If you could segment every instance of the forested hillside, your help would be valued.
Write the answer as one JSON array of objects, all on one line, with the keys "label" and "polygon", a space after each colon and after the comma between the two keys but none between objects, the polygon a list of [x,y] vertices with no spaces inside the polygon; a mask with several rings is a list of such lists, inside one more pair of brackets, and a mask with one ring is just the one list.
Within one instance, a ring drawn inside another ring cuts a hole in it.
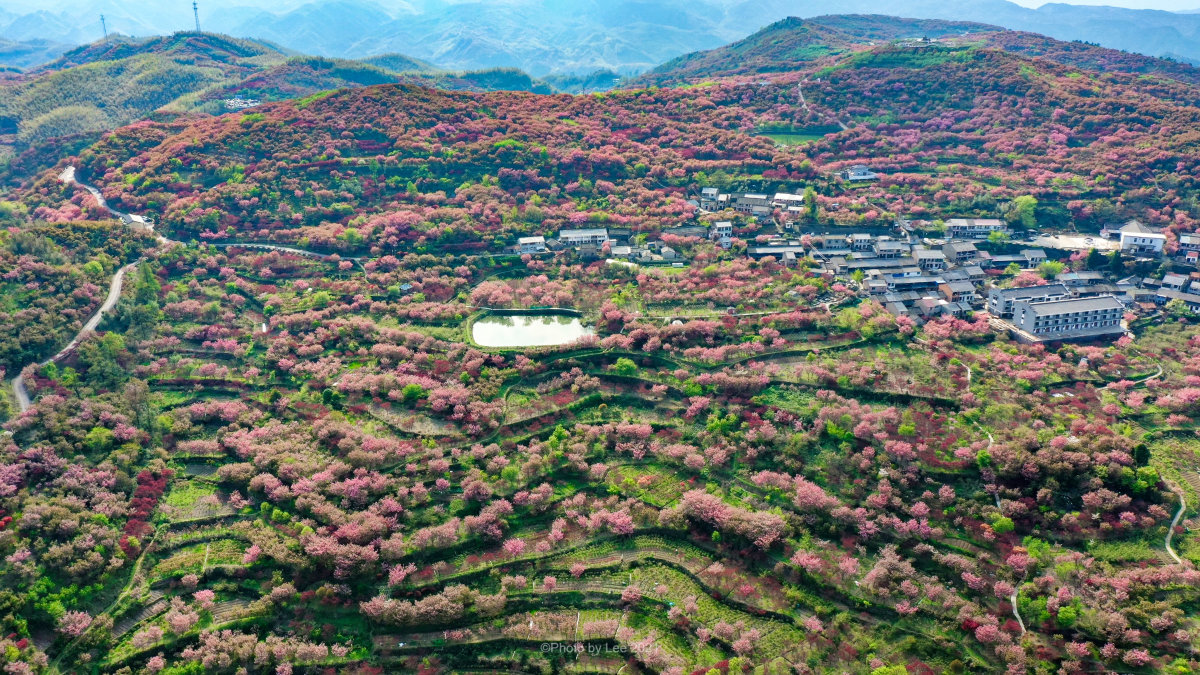
[{"label": "forested hillside", "polygon": [[[624,89],[586,95],[451,91],[405,82],[370,85],[380,66],[301,58],[282,60],[208,93],[303,96],[222,115],[160,115],[119,128],[80,148],[55,139],[40,148],[43,171],[25,154],[0,217],[0,359],[14,369],[28,363],[0,438],[0,667],[17,674],[492,673],[643,675],[876,675],[1200,673],[1200,316],[1178,294],[1159,305],[1175,262],[1134,252],[1031,250],[1008,239],[1040,228],[1076,238],[1136,217],[1172,253],[1200,229],[1200,89],[1181,68],[968,25],[847,17],[779,24],[728,48],[686,57]],[[971,252],[950,271],[1002,292],[1057,294],[1066,282],[1105,311],[1096,341],[1030,340],[981,308],[974,282],[888,271],[938,287],[928,316],[897,310],[879,270],[847,269],[864,257],[829,252],[867,238],[877,250],[908,247],[911,236],[936,260]],[[701,208],[706,188],[770,194],[804,210]],[[32,365],[69,338],[108,280],[116,306],[57,363]],[[482,74],[412,71],[400,77],[484,87],[539,83],[504,70]],[[996,219],[995,238],[942,245],[946,218]],[[152,218],[155,238],[119,230],[95,193],[120,213]],[[1128,305],[1100,287],[1149,278]],[[319,77],[364,87],[316,91]],[[867,165],[872,179],[852,182],[842,170]],[[121,286],[113,267],[137,259]]]},{"label": "forested hillside", "polygon": [[[265,107],[253,114],[137,127],[121,131],[81,154],[84,168],[118,205],[158,216],[165,227],[184,236],[269,238],[345,249],[363,242],[386,249],[403,241],[486,245],[493,235],[543,231],[580,219],[584,210],[651,230],[682,217],[680,197],[699,172],[729,172],[761,181],[822,180],[849,164],[868,161],[886,177],[841,197],[840,222],[886,222],[895,214],[999,212],[1018,195],[1038,197],[1046,223],[1073,221],[1096,228],[1128,212],[1184,232],[1194,225],[1197,89],[1175,80],[1079,70],[977,44],[934,44],[913,47],[889,44],[856,47],[765,81],[762,74],[679,89],[628,90],[590,97],[550,97],[505,93],[476,96],[411,87],[385,86]],[[802,149],[786,150],[753,132],[820,130]],[[557,190],[524,216],[526,194],[553,186]],[[496,206],[476,211],[483,198]]]},{"label": "forested hillside", "polygon": [[800,70],[804,69],[826,57],[837,56],[853,48],[875,47],[877,42],[904,42],[919,49],[923,40],[933,40],[948,44],[983,46],[1095,71],[1158,75],[1194,84],[1200,81],[1200,69],[1180,62],[1125,52],[1081,42],[1065,42],[1032,33],[1013,31],[978,23],[906,19],[874,15],[831,15],[805,19],[789,18],[771,25],[740,41],[712,50],[690,54],[672,60],[629,82],[625,86],[670,85],[701,81],[705,78]]},{"label": "forested hillside", "polygon": [[329,90],[405,81],[447,89],[474,91],[521,90],[550,93],[553,88],[513,68],[451,73],[398,54],[376,58],[374,63],[292,55],[265,43],[210,34],[182,33],[142,40],[119,37],[74,49],[53,62],[27,73],[0,80],[0,159],[6,145],[21,151],[54,139],[69,137],[95,138],[99,133],[142,119],[157,111],[172,114],[195,112],[219,114],[227,111],[223,100],[236,97],[266,101],[300,98]]},{"label": "forested hillside", "polygon": [[282,52],[258,43],[211,35],[179,34],[173,36],[142,41],[119,39],[87,46],[69,52],[55,62],[15,82],[3,85],[0,97],[0,131],[14,132],[17,144],[30,145],[55,137],[106,131],[139,119],[186,96],[213,86],[241,79],[262,68],[286,59]]},{"label": "forested hillside", "polygon": [[112,220],[84,221],[86,217],[98,218],[102,215],[81,198],[54,213],[43,210],[31,214],[19,203],[0,201],[0,239],[0,370],[13,375],[26,365],[40,361],[54,353],[72,337],[101,302],[107,292],[107,278],[119,267],[133,260],[152,243],[152,238],[134,233]]}]

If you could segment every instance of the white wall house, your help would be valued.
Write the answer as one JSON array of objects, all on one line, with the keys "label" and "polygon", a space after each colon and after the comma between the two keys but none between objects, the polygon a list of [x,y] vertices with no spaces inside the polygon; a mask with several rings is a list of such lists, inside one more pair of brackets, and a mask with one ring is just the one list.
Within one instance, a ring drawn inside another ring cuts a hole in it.
[{"label": "white wall house", "polygon": [[608,232],[606,228],[591,228],[589,229],[571,229],[561,230],[558,235],[558,239],[564,246],[575,247],[581,246],[585,244],[591,244],[597,246],[602,246],[608,239]]},{"label": "white wall house", "polygon": [[1120,248],[1123,253],[1140,255],[1161,256],[1166,242],[1166,236],[1160,233],[1146,232],[1128,232],[1122,231],[1120,235]]}]

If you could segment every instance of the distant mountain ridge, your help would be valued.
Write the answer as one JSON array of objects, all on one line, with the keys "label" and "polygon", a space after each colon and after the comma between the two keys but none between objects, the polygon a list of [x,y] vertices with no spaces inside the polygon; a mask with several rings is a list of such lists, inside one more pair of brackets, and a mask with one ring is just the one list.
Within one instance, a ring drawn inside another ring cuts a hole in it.
[{"label": "distant mountain ridge", "polygon": [[[606,68],[626,75],[650,69],[678,56],[728,44],[789,15],[807,18],[828,14],[832,6],[820,0],[512,0],[501,3],[478,0],[421,0],[406,4],[351,0],[285,5],[279,10],[267,11],[228,0],[220,10],[201,10],[204,29],[265,39],[299,52],[337,58],[362,58],[396,51],[458,71],[513,66],[539,77],[551,73],[587,73]],[[1042,34],[1061,40],[1082,40],[1113,48],[1200,63],[1200,13],[1180,13],[1052,3],[1033,10],[1005,0],[906,0],[902,5],[874,0],[842,0],[835,9],[846,14],[903,14],[910,17],[981,23]],[[68,10],[0,14],[0,35],[11,40],[45,39],[86,42],[99,38],[98,13],[107,10],[111,29],[139,35],[167,33],[190,26],[190,16],[179,8],[156,5],[144,11],[114,5],[108,0],[80,0]]]},{"label": "distant mountain ridge", "polygon": [[30,68],[50,61],[57,58],[72,47],[70,44],[41,39],[25,41],[18,41],[0,38],[0,71],[5,68],[16,69]]}]

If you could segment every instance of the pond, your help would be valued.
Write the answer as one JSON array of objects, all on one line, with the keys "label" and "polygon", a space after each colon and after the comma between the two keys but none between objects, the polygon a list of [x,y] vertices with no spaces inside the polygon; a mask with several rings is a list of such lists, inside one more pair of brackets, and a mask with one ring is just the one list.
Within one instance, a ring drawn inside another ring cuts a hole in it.
[{"label": "pond", "polygon": [[472,337],[477,344],[487,347],[520,347],[551,346],[571,343],[581,338],[596,334],[592,327],[583,325],[579,317],[560,314],[525,314],[521,315],[488,315],[475,322],[472,328]]}]

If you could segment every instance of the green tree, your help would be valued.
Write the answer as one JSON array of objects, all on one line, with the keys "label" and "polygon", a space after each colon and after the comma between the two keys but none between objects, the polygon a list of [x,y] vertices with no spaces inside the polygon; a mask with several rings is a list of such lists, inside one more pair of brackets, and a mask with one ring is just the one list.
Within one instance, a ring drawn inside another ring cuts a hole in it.
[{"label": "green tree", "polygon": [[1078,607],[1074,604],[1060,607],[1057,614],[1056,623],[1063,628],[1070,628],[1075,625],[1078,618],[1079,612]]},{"label": "green tree", "polygon": [[1042,263],[1038,267],[1038,271],[1046,280],[1051,280],[1066,269],[1063,263],[1056,261],[1047,261]]},{"label": "green tree", "polygon": [[815,190],[810,186],[805,189],[803,197],[806,207],[808,210],[808,217],[812,220],[817,220],[818,214],[818,205]]},{"label": "green tree", "polygon": [[1122,275],[1125,270],[1123,261],[1119,250],[1113,250],[1108,257],[1108,269],[1110,273],[1116,276]]},{"label": "green tree", "polygon": [[401,397],[404,402],[408,403],[412,403],[423,398],[427,397],[428,393],[426,389],[415,383],[410,383],[401,390]]},{"label": "green tree", "polygon": [[85,368],[84,380],[90,385],[99,388],[113,389],[126,378],[126,373],[119,360],[125,354],[125,343],[120,335],[113,333],[106,333],[101,337],[94,337],[83,341],[78,348],[79,361]]},{"label": "green tree", "polygon": [[105,452],[111,448],[114,440],[113,434],[109,429],[102,427],[93,427],[86,435],[84,441],[85,446],[93,453]]},{"label": "green tree", "polygon": [[1132,456],[1137,466],[1141,467],[1147,465],[1150,459],[1150,451],[1148,445],[1144,443],[1138,443],[1133,449]]},{"label": "green tree", "polygon": [[1035,197],[1027,195],[1017,197],[1010,202],[1007,218],[1010,223],[1014,225],[1018,225],[1025,229],[1033,229],[1037,226],[1036,211],[1039,203]]},{"label": "green tree", "polygon": [[1181,318],[1190,315],[1191,311],[1182,299],[1176,298],[1166,303],[1164,307],[1165,310],[1168,315],[1174,318]]},{"label": "green tree", "polygon": [[622,376],[629,377],[636,375],[638,371],[637,365],[630,359],[623,357],[618,359],[611,369],[614,374]]},{"label": "green tree", "polygon": [[103,274],[104,269],[100,262],[95,260],[91,260],[84,265],[82,269],[84,274],[91,278],[95,278],[99,277]]}]

